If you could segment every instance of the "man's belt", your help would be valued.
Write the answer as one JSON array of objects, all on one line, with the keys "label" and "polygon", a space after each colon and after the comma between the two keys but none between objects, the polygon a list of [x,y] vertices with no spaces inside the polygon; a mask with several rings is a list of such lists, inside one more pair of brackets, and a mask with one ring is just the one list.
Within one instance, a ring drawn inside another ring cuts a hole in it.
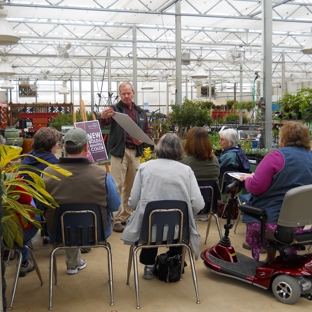
[{"label": "man's belt", "polygon": [[126,144],[126,148],[134,150],[136,149],[136,146],[134,145]]}]

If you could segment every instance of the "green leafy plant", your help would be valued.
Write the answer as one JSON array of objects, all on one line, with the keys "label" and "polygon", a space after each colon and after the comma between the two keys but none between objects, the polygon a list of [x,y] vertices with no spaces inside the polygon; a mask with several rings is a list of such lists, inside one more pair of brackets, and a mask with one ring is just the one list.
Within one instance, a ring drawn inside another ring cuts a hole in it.
[{"label": "green leafy plant", "polygon": [[254,107],[255,106],[253,101],[242,101],[240,102],[235,102],[234,105],[235,109],[238,110],[242,110],[246,109],[249,113]]},{"label": "green leafy plant", "polygon": [[169,132],[171,123],[170,122],[169,118],[157,118],[157,115],[156,118],[150,121],[150,125],[152,129],[152,137],[154,138],[158,138],[160,137],[164,134],[168,132]]},{"label": "green leafy plant", "polygon": [[212,122],[212,119],[210,115],[210,109],[208,109],[206,104],[201,103],[201,101],[198,102],[189,100],[186,97],[182,105],[176,105],[178,104],[171,105],[172,111],[169,117],[172,123],[178,125],[179,129],[179,134],[181,137],[182,127],[185,127],[185,134],[187,131],[191,126],[197,126],[201,127],[206,125],[210,126]]},{"label": "green leafy plant", "polygon": [[273,148],[263,148],[259,149],[245,149],[244,151],[247,156],[252,156],[259,157],[263,158],[265,156],[270,152],[275,149]]},{"label": "green leafy plant", "polygon": [[[29,222],[41,229],[40,223],[32,216],[35,214],[42,214],[41,210],[37,209],[30,205],[24,204],[18,202],[19,198],[24,194],[32,196],[36,200],[41,202],[45,205],[52,207],[58,207],[58,205],[51,196],[45,189],[44,179],[29,169],[34,170],[34,167],[27,165],[21,165],[20,162],[21,158],[26,155],[20,155],[22,148],[16,148],[4,145],[0,145],[0,150],[1,182],[2,196],[3,216],[1,221],[3,226],[3,239],[6,245],[10,248],[16,243],[21,246],[23,245],[23,230],[18,217],[19,214],[21,222],[25,225]],[[39,158],[34,157],[39,161],[52,167],[57,171],[66,176],[70,176],[71,173],[57,166],[46,162]],[[59,179],[55,176],[44,172],[45,171],[37,170],[40,172],[54,179]],[[23,173],[28,175],[34,180],[32,181],[26,180],[22,177]]]},{"label": "green leafy plant", "polygon": [[[73,114],[58,114],[57,116],[52,118],[49,124],[49,126],[54,128],[61,132],[61,126],[70,126],[74,124],[73,118]],[[79,112],[76,112],[76,120],[77,122],[81,122],[83,121],[82,116]],[[86,112],[87,119],[88,121],[93,119],[92,113]]]},{"label": "green leafy plant", "polygon": [[241,148],[245,153],[250,150],[252,149],[252,141],[250,140],[241,140],[240,142]]},{"label": "green leafy plant", "polygon": [[226,100],[226,106],[230,111],[234,105],[234,108],[237,102],[236,100]]},{"label": "green leafy plant", "polygon": [[209,136],[210,141],[213,149],[216,150],[220,150],[220,136],[218,132],[214,131],[214,132],[208,134]]}]

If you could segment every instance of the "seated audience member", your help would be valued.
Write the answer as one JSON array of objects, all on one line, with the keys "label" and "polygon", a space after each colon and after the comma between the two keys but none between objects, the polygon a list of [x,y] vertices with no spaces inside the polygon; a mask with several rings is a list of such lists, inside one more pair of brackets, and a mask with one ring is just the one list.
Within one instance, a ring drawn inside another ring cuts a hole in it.
[{"label": "seated audience member", "polygon": [[[288,190],[299,186],[312,184],[312,154],[310,151],[310,137],[309,128],[298,122],[292,121],[284,124],[281,130],[279,142],[279,148],[268,153],[259,164],[256,169],[254,174],[247,174],[241,178],[244,182],[246,189],[252,194],[250,199],[249,204],[253,206],[265,209],[267,216],[266,232],[274,232],[277,227],[277,223],[284,196]],[[253,257],[257,262],[259,259],[259,251],[262,247],[260,234],[261,228],[261,224],[259,220],[244,213],[243,220],[246,224],[246,241],[251,247]],[[275,258],[276,251],[273,247],[269,245],[270,241],[266,239],[267,257],[265,261],[268,262]],[[297,228],[295,234],[304,233],[303,228]],[[295,252],[295,250],[290,249],[288,253]],[[298,207],[293,208],[298,210]]]},{"label": "seated audience member", "polygon": [[224,150],[221,155],[219,159],[220,169],[220,177],[219,179],[221,184],[223,174],[228,171],[250,172],[250,165],[247,157],[240,147],[238,135],[236,130],[232,129],[226,129],[219,132],[220,138],[220,147]]},{"label": "seated audience member", "polygon": [[201,181],[211,179],[217,180],[219,176],[220,170],[220,166],[218,160],[214,154],[207,131],[202,127],[193,127],[188,131],[184,150],[186,155],[182,158],[181,162],[191,167],[194,172],[197,181]]},{"label": "seated audience member", "polygon": [[[60,132],[54,128],[42,127],[35,133],[34,138],[32,144],[32,150],[28,154],[33,155],[31,156],[27,156],[22,160],[21,164],[29,165],[35,168],[33,169],[29,168],[25,168],[26,170],[34,172],[40,176],[41,174],[37,169],[43,170],[48,166],[33,157],[34,156],[52,164],[57,164],[58,160],[55,155],[57,151],[57,145],[61,138]],[[45,223],[42,224],[43,238],[43,245],[51,245],[50,239],[47,232],[47,228]],[[28,175],[22,175],[24,179],[29,180],[33,179]],[[43,208],[40,202],[36,204],[39,209]]]},{"label": "seated audience member", "polygon": [[[64,137],[64,146],[68,157],[60,157],[58,166],[67,170],[73,174],[69,177],[64,177],[48,166],[45,171],[53,174],[59,177],[61,181],[57,181],[44,175],[44,180],[46,184],[46,189],[58,204],[77,203],[84,203],[97,204],[101,206],[102,215],[104,223],[105,232],[104,234],[106,238],[110,236],[111,232],[111,220],[110,213],[118,210],[118,208],[121,202],[115,185],[112,176],[106,172],[105,167],[90,162],[86,157],[88,153],[88,142],[90,138],[83,129],[75,128],[68,131]],[[66,256],[67,274],[75,274],[86,267],[86,262],[81,257],[81,252],[78,247],[77,249],[66,249]],[[47,207],[45,213],[46,220],[49,233],[53,236],[55,209]]]},{"label": "seated audience member", "polygon": [[[183,200],[187,202],[189,210],[190,233],[191,233],[190,243],[197,259],[199,252],[199,246],[200,238],[194,216],[203,208],[205,204],[203,199],[194,174],[190,167],[179,162],[183,156],[183,148],[177,135],[170,133],[166,133],[159,141],[156,147],[156,154],[158,158],[141,164],[138,169],[131,192],[129,200],[129,206],[135,211],[128,220],[124,231],[121,238],[127,244],[134,244],[139,240],[144,212],[146,205],[149,201],[157,200],[172,199]],[[145,265],[143,279],[151,279],[154,277],[153,273],[155,261],[157,254],[157,248],[145,248],[141,250],[140,258],[140,262]],[[172,256],[181,253],[181,247],[173,247],[168,250]]]},{"label": "seated audience member", "polygon": [[[23,231],[23,241],[24,245],[31,247],[31,239],[34,238],[38,231],[38,227],[29,222],[25,225],[23,223],[21,219],[20,215],[18,215],[19,221],[22,227]],[[29,254],[30,254],[29,250],[25,247],[22,247],[21,252],[22,250],[22,261],[20,270],[19,277],[24,277],[28,274],[27,273],[31,272],[36,269],[35,268],[33,261],[29,258]],[[30,195],[26,194],[20,194],[18,201],[20,204],[34,206],[32,207],[36,207],[35,203],[33,199]],[[41,219],[39,215],[35,215],[31,214],[31,216],[35,219],[40,222]],[[17,190],[22,188],[16,187]]]},{"label": "seated audience member", "polygon": [[[17,214],[18,219],[21,226],[23,230],[23,244],[26,245],[31,246],[31,239],[36,235],[38,231],[38,227],[29,222],[25,225],[23,223],[19,214]],[[27,273],[32,272],[35,268],[33,261],[29,257],[29,250],[25,247],[21,247],[22,257],[22,261],[20,270],[19,277],[26,277]],[[20,204],[32,206],[36,208],[35,202],[31,196],[27,194],[21,193],[17,200]],[[6,140],[1,134],[0,137],[0,145],[5,144]],[[38,221],[40,221],[40,216],[31,214],[29,215]],[[21,186],[16,186],[15,189],[17,192],[23,190]]]}]

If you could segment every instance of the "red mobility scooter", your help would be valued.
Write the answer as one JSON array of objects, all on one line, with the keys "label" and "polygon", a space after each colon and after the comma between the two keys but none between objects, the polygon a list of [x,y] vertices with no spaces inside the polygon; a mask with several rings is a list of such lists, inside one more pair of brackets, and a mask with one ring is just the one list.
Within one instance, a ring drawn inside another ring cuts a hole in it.
[{"label": "red mobility scooter", "polygon": [[[265,232],[266,220],[266,214],[264,209],[244,204],[238,208],[245,213],[251,214],[261,220],[261,233],[262,245],[264,246],[265,238],[270,238],[272,241],[272,246],[280,253],[273,261],[266,263],[260,261],[256,262],[253,258],[244,255],[235,251],[231,244],[229,236],[229,232],[233,225],[231,222],[231,211],[235,202],[238,200],[237,195],[242,186],[242,181],[235,180],[227,186],[227,190],[231,194],[228,201],[228,209],[226,224],[224,225],[225,231],[224,235],[218,244],[202,252],[201,257],[206,267],[215,273],[237,279],[259,287],[265,289],[271,289],[276,299],[281,302],[287,304],[293,304],[302,296],[312,301],[312,254],[308,252],[312,242],[312,233],[307,233],[298,235],[294,233],[294,229],[299,226],[307,227],[312,225],[312,185],[302,186],[289,190],[285,195],[279,217],[277,230],[273,233]],[[286,249],[290,247],[295,247],[301,254],[297,255],[288,256]]]}]

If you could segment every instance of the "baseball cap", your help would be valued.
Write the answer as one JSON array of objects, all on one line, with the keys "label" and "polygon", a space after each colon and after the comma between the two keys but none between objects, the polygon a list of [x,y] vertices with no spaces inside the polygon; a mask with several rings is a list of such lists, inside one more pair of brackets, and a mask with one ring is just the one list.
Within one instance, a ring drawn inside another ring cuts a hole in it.
[{"label": "baseball cap", "polygon": [[87,142],[91,140],[91,138],[83,129],[79,128],[74,128],[67,131],[64,137],[64,140],[65,146],[67,142],[71,142],[74,143],[75,146],[84,146]]}]

